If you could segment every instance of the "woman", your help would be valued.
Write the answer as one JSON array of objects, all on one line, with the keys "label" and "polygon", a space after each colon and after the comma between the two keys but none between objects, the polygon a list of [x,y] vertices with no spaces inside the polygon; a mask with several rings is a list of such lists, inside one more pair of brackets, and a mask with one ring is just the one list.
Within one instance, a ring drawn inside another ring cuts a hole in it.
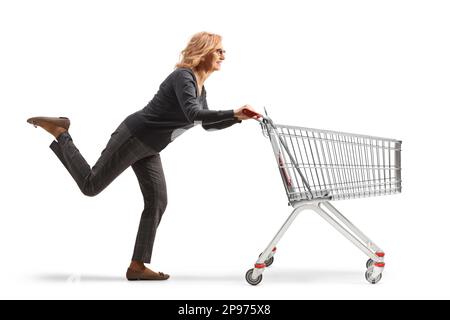
[{"label": "woman", "polygon": [[26,120],[36,127],[40,126],[54,136],[56,140],[51,143],[51,148],[75,180],[84,195],[93,196],[98,194],[126,169],[131,166],[137,177],[144,199],[144,208],[140,222],[131,263],[126,274],[127,280],[166,280],[170,276],[161,272],[155,272],[144,265],[150,263],[156,231],[167,204],[167,197],[165,180],[159,153],[172,141],[183,132],[200,122],[205,130],[222,129],[251,118],[244,114],[244,109],[254,110],[251,106],[246,105],[235,110],[214,111],[208,109],[204,83],[213,72],[220,70],[225,55],[219,35],[201,31],[193,36],[181,54],[181,59],[176,68],[161,84],[159,90],[146,107],[127,117],[112,134],[110,139],[95,165],[91,168],[74,144],[68,130],[71,122],[68,118],[34,117]]}]

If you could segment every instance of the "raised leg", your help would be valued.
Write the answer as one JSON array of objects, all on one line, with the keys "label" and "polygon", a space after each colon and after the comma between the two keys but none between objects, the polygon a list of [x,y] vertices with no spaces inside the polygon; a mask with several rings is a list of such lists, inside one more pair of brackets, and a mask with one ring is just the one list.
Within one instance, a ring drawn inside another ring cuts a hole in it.
[{"label": "raised leg", "polygon": [[95,196],[103,190],[117,177],[130,166],[137,161],[154,153],[131,134],[125,124],[122,123],[112,134],[110,139],[95,165],[91,168],[74,143],[69,133],[65,132],[58,137],[57,141],[53,141],[50,147],[54,152],[72,176],[84,195]]}]

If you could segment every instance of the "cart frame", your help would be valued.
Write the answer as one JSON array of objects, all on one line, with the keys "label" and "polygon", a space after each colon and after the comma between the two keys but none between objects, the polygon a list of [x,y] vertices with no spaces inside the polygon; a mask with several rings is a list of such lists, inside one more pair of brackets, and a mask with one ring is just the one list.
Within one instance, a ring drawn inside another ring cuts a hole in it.
[{"label": "cart frame", "polygon": [[337,200],[401,193],[401,141],[371,136],[274,124],[270,118],[246,109],[245,114],[252,117],[260,123],[264,135],[270,139],[289,203],[294,209],[282,226],[258,258],[253,268],[248,270],[245,277],[249,284],[256,285],[261,282],[264,270],[272,264],[278,243],[301,211],[313,210],[370,258],[366,264],[365,279],[372,284],[380,282],[385,265],[384,259],[385,253],[371,240],[330,203],[331,200]]}]

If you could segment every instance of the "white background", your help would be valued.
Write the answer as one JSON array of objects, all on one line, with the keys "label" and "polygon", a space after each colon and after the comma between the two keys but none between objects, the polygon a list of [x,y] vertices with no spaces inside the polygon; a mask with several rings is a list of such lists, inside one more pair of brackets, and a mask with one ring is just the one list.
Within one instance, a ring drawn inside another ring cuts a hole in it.
[{"label": "white background", "polygon": [[[0,5],[0,86],[1,125],[0,298],[273,299],[373,299],[449,298],[448,256],[450,217],[444,202],[448,194],[448,118],[450,74],[450,6],[447,1],[188,1],[2,1]],[[160,83],[172,70],[190,36],[204,30],[222,34],[227,56],[221,71],[212,75],[205,85],[211,109],[233,109],[247,103],[261,111],[265,105],[273,119],[280,123],[397,138],[403,140],[403,193],[399,195],[335,202],[336,206],[386,251],[386,268],[381,282],[374,286],[364,280],[366,256],[311,211],[301,214],[279,244],[274,265],[265,272],[262,284],[254,288],[245,282],[244,275],[290,213],[268,139],[263,138],[257,123],[251,120],[219,132],[205,132],[198,126],[176,140],[161,153],[168,186],[169,205],[158,231],[151,268],[171,274],[169,282],[129,283],[123,278],[131,256],[143,202],[133,170],[128,170],[96,198],[85,197],[48,147],[53,137],[25,123],[30,116],[70,116],[72,137],[87,160],[94,165],[113,130],[127,115],[143,107],[152,98]]]}]

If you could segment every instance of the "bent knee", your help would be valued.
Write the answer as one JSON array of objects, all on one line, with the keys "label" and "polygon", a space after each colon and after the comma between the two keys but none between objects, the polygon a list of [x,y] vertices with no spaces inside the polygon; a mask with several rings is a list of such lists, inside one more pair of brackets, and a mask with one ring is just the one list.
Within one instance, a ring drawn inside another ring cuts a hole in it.
[{"label": "bent knee", "polygon": [[93,197],[99,194],[100,192],[95,190],[89,189],[87,190],[83,189],[81,190],[84,195],[89,197]]},{"label": "bent knee", "polygon": [[99,194],[103,189],[91,184],[86,184],[88,185],[84,185],[81,189],[80,187],[82,193],[86,196],[91,197],[93,197]]},{"label": "bent knee", "polygon": [[165,194],[160,194],[156,197],[148,198],[144,197],[144,205],[146,209],[152,208],[157,210],[158,211],[164,212],[167,206],[168,202],[167,195]]}]

